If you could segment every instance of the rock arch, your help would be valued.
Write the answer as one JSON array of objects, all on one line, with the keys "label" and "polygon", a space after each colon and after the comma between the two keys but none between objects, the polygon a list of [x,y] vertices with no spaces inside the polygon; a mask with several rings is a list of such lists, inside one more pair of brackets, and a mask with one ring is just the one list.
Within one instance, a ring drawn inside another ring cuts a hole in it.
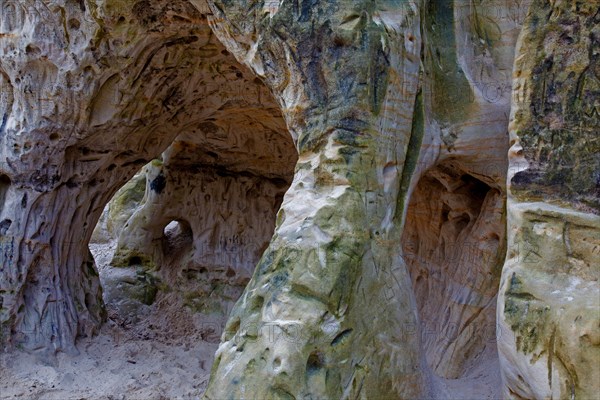
[{"label": "rock arch", "polygon": [[[59,1],[46,8],[42,3],[31,3],[26,14],[2,14],[4,19],[25,17],[27,24],[2,22],[7,31],[1,38],[2,59],[1,74],[3,119],[0,142],[3,205],[0,220],[11,221],[2,231],[1,317],[3,341],[48,356],[57,351],[75,352],[75,336],[93,334],[104,317],[99,281],[87,244],[104,206],[112,196],[140,167],[158,156],[179,136],[201,136],[208,140],[216,134],[209,127],[221,118],[249,118],[257,112],[277,121],[273,129],[285,131],[285,126],[267,89],[228,53],[213,34],[204,15],[186,1],[139,1],[131,7],[118,2],[95,3]],[[271,136],[270,130],[256,123],[256,130]],[[293,162],[295,155],[287,149],[284,157]],[[58,33],[50,35],[49,26],[57,27]]]}]

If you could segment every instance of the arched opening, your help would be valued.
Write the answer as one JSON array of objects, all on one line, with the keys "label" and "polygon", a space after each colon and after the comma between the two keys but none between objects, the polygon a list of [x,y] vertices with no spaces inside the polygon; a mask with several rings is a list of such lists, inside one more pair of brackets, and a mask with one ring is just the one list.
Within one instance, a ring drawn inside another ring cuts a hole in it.
[{"label": "arched opening", "polygon": [[178,253],[182,253],[193,244],[193,232],[189,223],[184,220],[180,219],[178,220],[173,220],[166,225],[163,231],[163,253],[166,255],[173,255]]},{"label": "arched opening", "polygon": [[[229,312],[251,278],[255,266],[272,236],[277,212],[292,178],[297,157],[296,150],[277,105],[261,82],[247,76],[248,72],[234,60],[228,59],[232,79],[247,87],[245,91],[214,92],[212,100],[218,97],[221,105],[200,122],[192,124],[182,131],[161,155],[146,165],[116,193],[105,208],[92,236],[90,247],[97,264],[109,318],[106,330],[126,341],[129,349],[148,342],[162,350],[151,355],[141,352],[149,364],[173,371],[172,375],[162,374],[164,380],[180,381],[186,374],[173,368],[174,362],[167,354],[178,353],[177,363],[200,365],[194,370],[200,383],[195,394],[201,393],[207,379],[215,351]],[[174,386],[171,396],[181,395]],[[122,368],[131,368],[124,359]],[[194,385],[180,385],[188,389]]]},{"label": "arched opening", "polygon": [[416,185],[408,210],[406,224],[402,240],[403,250],[411,277],[421,324],[422,350],[425,354],[428,366],[438,378],[447,392],[464,395],[464,385],[470,385],[470,379],[487,385],[486,390],[500,390],[499,369],[496,346],[496,326],[495,321],[496,299],[505,248],[505,228],[503,223],[504,201],[502,193],[468,172],[458,162],[448,161],[427,171]]},{"label": "arched opening", "polygon": [[[11,65],[0,86],[7,98],[0,99],[9,121],[0,121],[3,143],[10,143],[6,163],[9,173],[0,176],[0,194],[3,207],[0,231],[8,230],[9,240],[2,236],[3,285],[0,300],[3,346],[6,334],[11,345],[36,353],[52,364],[70,350],[74,358],[61,359],[61,372],[41,379],[29,397],[67,398],[78,392],[96,399],[119,391],[134,398],[196,398],[202,393],[225,318],[250,278],[253,268],[273,233],[276,212],[291,181],[297,154],[279,107],[266,86],[224,49],[209,27],[205,16],[185,0],[103,5],[93,10],[83,4],[68,4],[58,12],[68,24],[67,45],[36,46],[56,36],[44,33],[54,25],[33,20],[26,26],[37,32],[29,48],[35,63],[23,55]],[[27,89],[12,107],[12,86],[20,82]],[[62,48],[69,52],[69,68],[59,68]],[[36,363],[19,362],[12,371],[19,373]],[[171,221],[179,222],[178,229],[164,229]],[[90,13],[101,15],[102,27]],[[91,41],[88,32],[101,32]]]},{"label": "arched opening", "polygon": [[[249,171],[237,164],[234,170],[218,164],[228,156],[211,155],[214,165],[204,165],[205,150],[198,151],[203,164],[199,166],[190,162],[191,154],[186,151],[184,159],[170,157],[168,149],[162,162],[152,162],[120,190],[106,207],[97,227],[90,246],[97,262],[112,331],[127,338],[129,347],[148,341],[162,349],[150,363],[170,368],[172,363],[165,355],[175,348],[189,348],[189,352],[180,354],[178,362],[200,364],[195,370],[204,386],[228,314],[250,279],[254,268],[272,235],[276,214],[285,192],[291,181],[295,157],[289,155],[295,150],[290,139],[286,144],[284,134],[273,136],[288,153],[238,155],[238,159],[253,156],[285,160],[289,172],[276,177],[272,174],[284,166],[260,170],[255,164],[248,166]],[[151,185],[159,175],[165,178],[164,188],[158,193]],[[163,379],[181,379],[166,374]],[[181,146],[177,140],[171,147]],[[140,184],[142,176],[146,183]]]},{"label": "arched opening", "polygon": [[6,196],[11,184],[11,180],[8,176],[4,174],[0,174],[0,214],[2,211],[2,209],[4,205]]}]

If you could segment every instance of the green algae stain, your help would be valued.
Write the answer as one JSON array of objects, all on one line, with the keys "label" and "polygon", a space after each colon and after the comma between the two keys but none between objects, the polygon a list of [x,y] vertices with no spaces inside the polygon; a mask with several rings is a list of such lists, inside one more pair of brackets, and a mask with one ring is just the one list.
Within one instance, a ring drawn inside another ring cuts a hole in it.
[{"label": "green algae stain", "polygon": [[[435,116],[441,120],[450,123],[463,121],[465,117],[464,113],[467,109],[472,98],[472,90],[459,64],[456,54],[456,39],[455,34],[454,7],[451,1],[442,1],[438,2],[429,2],[427,13],[425,17],[425,27],[429,39],[425,57],[428,72],[432,74],[431,78],[432,84],[431,90],[433,110]],[[447,138],[452,142],[456,138]]]},{"label": "green algae stain", "polygon": [[[577,12],[565,5],[561,5],[561,10],[552,10],[550,5],[539,5],[535,14],[530,17],[524,29],[526,49],[538,49],[526,58],[521,58],[518,67],[527,78],[528,96],[517,107],[515,121],[524,156],[531,165],[529,169],[516,175],[511,182],[511,191],[520,199],[543,199],[547,201],[566,201],[571,206],[600,214],[600,137],[598,133],[600,114],[597,100],[600,96],[600,80],[597,75],[598,61],[593,55],[595,45],[593,41],[585,40],[592,33],[590,27],[596,26],[593,13]],[[568,21],[579,20],[580,32],[576,35],[571,34]],[[547,19],[551,15],[561,18]],[[538,22],[545,19],[545,23]]]},{"label": "green algae stain", "polygon": [[517,350],[525,354],[530,354],[542,347],[547,346],[547,340],[550,336],[548,331],[550,324],[551,311],[549,306],[545,304],[527,291],[523,282],[514,272],[510,279],[509,287],[505,295],[504,315],[512,330],[515,333]]},{"label": "green algae stain", "polygon": [[424,114],[424,108],[422,91],[419,91],[415,99],[414,113],[412,123],[411,135],[408,146],[406,157],[402,171],[402,176],[400,185],[400,189],[398,197],[398,206],[396,210],[397,213],[402,213],[406,203],[409,187],[419,159],[420,150],[424,134],[425,119]]}]

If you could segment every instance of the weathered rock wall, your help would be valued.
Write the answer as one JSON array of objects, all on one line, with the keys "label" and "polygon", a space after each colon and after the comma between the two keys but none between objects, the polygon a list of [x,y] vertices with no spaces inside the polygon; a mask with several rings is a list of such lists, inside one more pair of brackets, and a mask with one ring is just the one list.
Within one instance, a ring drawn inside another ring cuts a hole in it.
[{"label": "weathered rock wall", "polygon": [[[401,211],[397,209],[405,152],[412,132],[412,111],[418,90],[420,41],[419,8],[408,3],[387,12],[376,5],[357,2],[342,8],[335,1],[302,6],[289,2],[266,4],[250,2],[218,3],[213,9],[215,30],[238,59],[246,61],[270,86],[280,103],[291,133],[297,140],[300,154],[296,174],[280,210],[275,235],[257,267],[252,280],[233,311],[216,358],[213,379],[206,396],[210,398],[250,396],[264,398],[292,396],[297,397],[388,396],[401,393],[420,398],[425,388],[417,337],[403,329],[414,325],[414,314],[405,311],[414,309],[414,297],[405,288],[410,284],[397,247],[389,244],[400,239]],[[379,309],[382,318],[374,318],[368,310]]]},{"label": "weathered rock wall", "polygon": [[[146,194],[139,207],[126,223],[119,235],[117,252],[112,262],[114,266],[126,266],[134,264],[147,264],[148,269],[163,266],[174,269],[173,257],[182,259],[182,263],[204,267],[217,267],[225,272],[229,269],[249,278],[253,272],[254,266],[272,235],[276,214],[287,186],[285,180],[271,181],[258,176],[237,174],[205,166],[201,171],[171,169],[155,162],[147,167],[146,175],[148,182]],[[187,251],[171,249],[165,229],[172,222],[179,222],[190,237],[192,246]],[[164,187],[157,188],[156,183],[164,179]]]},{"label": "weathered rock wall", "polygon": [[90,243],[109,243],[117,239],[125,224],[138,207],[143,199],[146,188],[146,176],[143,169],[139,171],[128,182],[117,191],[109,203],[106,205],[90,239]]},{"label": "weathered rock wall", "polygon": [[594,398],[600,390],[600,262],[600,221],[598,204],[600,185],[600,153],[598,100],[600,96],[600,25],[599,2],[534,1],[520,37],[515,66],[510,129],[511,137],[508,210],[508,255],[503,269],[498,302],[498,333],[505,398]]},{"label": "weathered rock wall", "polygon": [[87,244],[104,206],[115,192],[145,164],[159,155],[178,135],[193,131],[220,110],[239,109],[240,103],[253,104],[255,109],[273,108],[262,104],[272,102],[266,89],[227,53],[212,33],[203,15],[186,1],[140,1],[133,4],[110,0],[98,2],[2,2],[2,30],[0,37],[0,71],[2,90],[2,122],[0,130],[0,177],[2,242],[0,283],[2,288],[0,320],[4,339],[14,345],[51,354],[57,350],[73,350],[75,336],[92,334],[104,316],[97,274]]},{"label": "weathered rock wall", "polygon": [[507,128],[510,105],[511,74],[516,40],[529,2],[514,3],[510,8],[505,2],[488,1],[483,3],[431,1],[424,5],[423,30],[424,34],[422,108],[418,104],[414,111],[416,120],[423,114],[423,138],[410,182],[409,202],[402,240],[403,251],[415,293],[420,321],[421,348],[433,373],[439,377],[455,379],[466,375],[481,359],[485,348],[495,348],[495,322],[496,296],[500,272],[505,252],[504,204],[508,141]]},{"label": "weathered rock wall", "polygon": [[[296,177],[285,197],[275,236],[230,319],[220,347],[207,397],[235,396],[280,397],[284,396],[406,398],[433,396],[427,389],[435,386],[434,373],[444,377],[460,377],[493,337],[495,298],[504,248],[503,206],[511,75],[515,43],[526,8],[470,7],[458,2],[396,3],[331,2],[303,6],[279,2],[216,2],[211,19],[216,33],[237,58],[245,62],[270,85],[279,101],[291,132],[297,138],[300,156]],[[464,334],[441,343],[449,334],[442,329],[422,344],[420,320],[434,320],[447,313]],[[437,263],[427,249],[448,258],[471,241],[488,257],[468,265],[462,262]],[[430,279],[418,288],[416,299],[411,282],[423,269],[441,270],[441,281]],[[447,176],[435,194],[422,194],[431,177],[445,168]],[[449,225],[418,228],[437,213],[443,218],[445,203]],[[466,327],[476,328],[474,341],[469,339]],[[422,263],[416,251],[428,252]],[[411,241],[419,248],[409,253]],[[483,282],[470,282],[474,274]],[[409,206],[414,188],[414,207]]]}]

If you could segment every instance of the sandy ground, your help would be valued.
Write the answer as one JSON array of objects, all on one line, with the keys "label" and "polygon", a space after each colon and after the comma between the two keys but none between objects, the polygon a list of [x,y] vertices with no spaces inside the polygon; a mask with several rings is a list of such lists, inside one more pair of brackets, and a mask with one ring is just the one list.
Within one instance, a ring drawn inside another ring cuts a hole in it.
[{"label": "sandy ground", "polygon": [[[205,391],[213,358],[218,345],[223,321],[205,321],[201,315],[191,313],[185,308],[172,306],[173,300],[163,294],[140,320],[133,322],[124,318],[108,303],[109,318],[97,337],[80,340],[77,344],[80,355],[74,356],[59,353],[56,365],[44,365],[35,356],[20,352],[0,355],[0,399],[67,400],[110,400],[199,399]],[[463,378],[454,380],[438,379],[433,390],[437,398],[452,400],[491,400],[500,399],[500,380],[498,360],[494,343],[490,343],[487,349],[474,361],[472,369]],[[96,244],[91,246],[99,269],[101,279],[106,279],[107,275],[118,272],[107,267],[115,247],[111,244]]]},{"label": "sandy ground", "polygon": [[[45,365],[34,356],[19,351],[0,355],[0,399],[66,400],[70,399],[103,400],[199,399],[206,388],[212,362],[220,336],[220,322],[208,323],[184,309],[175,310],[169,306],[169,298],[164,296],[151,306],[150,312],[140,320],[134,323],[124,319],[108,304],[109,319],[96,337],[78,340],[77,347],[80,353],[77,357],[59,353],[56,365]],[[108,273],[107,266],[114,248],[109,244],[92,246],[92,251],[96,259],[102,277]]]},{"label": "sandy ground", "polygon": [[3,355],[1,360],[2,370],[0,374],[0,399],[37,399],[41,400],[90,399],[115,400],[122,399],[199,399],[206,388],[211,360],[217,345],[201,341],[193,345],[173,343],[167,344],[153,340],[119,337],[110,328],[103,330],[102,334],[92,340],[79,344],[80,355],[75,357],[59,354],[57,367],[40,364],[35,357],[24,353]]},{"label": "sandy ground", "polygon": [[498,400],[502,399],[501,390],[501,384],[500,367],[495,343],[489,343],[485,350],[477,358],[473,360],[472,366],[468,372],[460,379],[447,379],[439,378],[437,392],[440,399],[455,400]]}]

